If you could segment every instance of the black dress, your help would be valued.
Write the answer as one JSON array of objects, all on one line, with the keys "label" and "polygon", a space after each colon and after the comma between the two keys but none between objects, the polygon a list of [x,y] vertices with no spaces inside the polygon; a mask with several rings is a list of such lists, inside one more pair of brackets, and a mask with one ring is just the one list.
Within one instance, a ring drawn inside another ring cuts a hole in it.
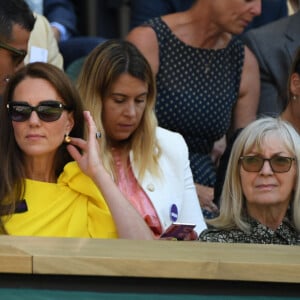
[{"label": "black dress", "polygon": [[159,47],[159,68],[156,80],[158,94],[156,108],[156,112],[160,126],[182,134],[188,146],[192,172],[195,182],[208,186],[213,187],[216,179],[216,170],[210,155],[214,142],[226,134],[231,124],[232,110],[238,98],[242,70],[244,59],[244,47],[241,41],[237,39],[233,39],[226,48],[216,50],[197,48],[192,47],[179,40],[161,18],[156,18],[145,23],[150,26],[156,31]]}]

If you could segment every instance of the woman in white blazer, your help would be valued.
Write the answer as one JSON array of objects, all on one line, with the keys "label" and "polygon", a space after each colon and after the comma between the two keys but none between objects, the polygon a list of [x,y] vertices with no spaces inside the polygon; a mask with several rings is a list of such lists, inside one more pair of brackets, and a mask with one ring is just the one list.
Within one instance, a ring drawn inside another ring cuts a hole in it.
[{"label": "woman in white blazer", "polygon": [[[156,92],[154,76],[147,61],[137,48],[128,41],[116,40],[110,40],[95,48],[87,58],[78,80],[78,88],[87,110],[91,111],[98,129],[104,134],[99,143],[104,164],[107,169],[111,173],[122,192],[141,215],[152,230],[154,236],[158,238],[173,222],[188,223],[196,224],[195,231],[185,239],[196,239],[200,232],[206,228],[194,185],[188,157],[188,150],[185,142],[180,134],[158,127],[154,111]],[[126,217],[125,211],[122,217]]]}]

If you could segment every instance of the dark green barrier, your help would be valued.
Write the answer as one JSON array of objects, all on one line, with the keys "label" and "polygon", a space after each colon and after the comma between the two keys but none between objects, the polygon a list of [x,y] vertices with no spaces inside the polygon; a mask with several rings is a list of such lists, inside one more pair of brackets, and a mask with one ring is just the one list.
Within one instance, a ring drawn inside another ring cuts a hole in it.
[{"label": "dark green barrier", "polygon": [[125,300],[136,300],[140,299],[147,300],[178,300],[182,299],[187,300],[283,300],[300,299],[300,298],[281,297],[263,296],[234,296],[226,295],[228,296],[220,295],[216,296],[210,295],[187,295],[163,294],[165,295],[157,294],[144,294],[122,293],[107,293],[91,292],[69,291],[44,290],[32,289],[0,289],[0,300],[61,300],[100,300],[105,299],[112,300],[116,300],[120,299]]}]

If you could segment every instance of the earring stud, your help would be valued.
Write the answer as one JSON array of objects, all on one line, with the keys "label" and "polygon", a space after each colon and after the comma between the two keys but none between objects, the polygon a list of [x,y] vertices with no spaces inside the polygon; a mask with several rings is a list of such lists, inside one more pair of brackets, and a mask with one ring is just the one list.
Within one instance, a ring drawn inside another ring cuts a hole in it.
[{"label": "earring stud", "polygon": [[67,144],[71,142],[71,138],[67,133],[64,138],[65,143],[67,143]]}]

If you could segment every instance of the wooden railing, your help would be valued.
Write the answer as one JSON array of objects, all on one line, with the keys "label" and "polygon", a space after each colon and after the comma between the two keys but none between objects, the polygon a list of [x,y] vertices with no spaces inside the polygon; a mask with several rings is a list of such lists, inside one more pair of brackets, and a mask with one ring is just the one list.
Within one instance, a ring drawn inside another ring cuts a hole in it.
[{"label": "wooden railing", "polygon": [[107,240],[97,239],[47,238],[0,236],[0,272],[11,273],[56,274],[91,275],[142,277],[177,278],[200,279],[231,280],[300,283],[300,247],[296,246],[262,245],[234,244],[223,244],[192,242],[160,241]]},{"label": "wooden railing", "polygon": [[154,285],[157,291],[176,293],[191,293],[201,295],[209,293],[243,295],[267,295],[300,296],[300,246],[294,246],[208,243],[194,242],[158,241],[109,240],[97,239],[53,238],[0,236],[0,288],[7,287],[29,287],[38,289],[42,286],[52,289],[72,289],[87,290],[131,292],[142,291],[147,293],[152,292]]}]

